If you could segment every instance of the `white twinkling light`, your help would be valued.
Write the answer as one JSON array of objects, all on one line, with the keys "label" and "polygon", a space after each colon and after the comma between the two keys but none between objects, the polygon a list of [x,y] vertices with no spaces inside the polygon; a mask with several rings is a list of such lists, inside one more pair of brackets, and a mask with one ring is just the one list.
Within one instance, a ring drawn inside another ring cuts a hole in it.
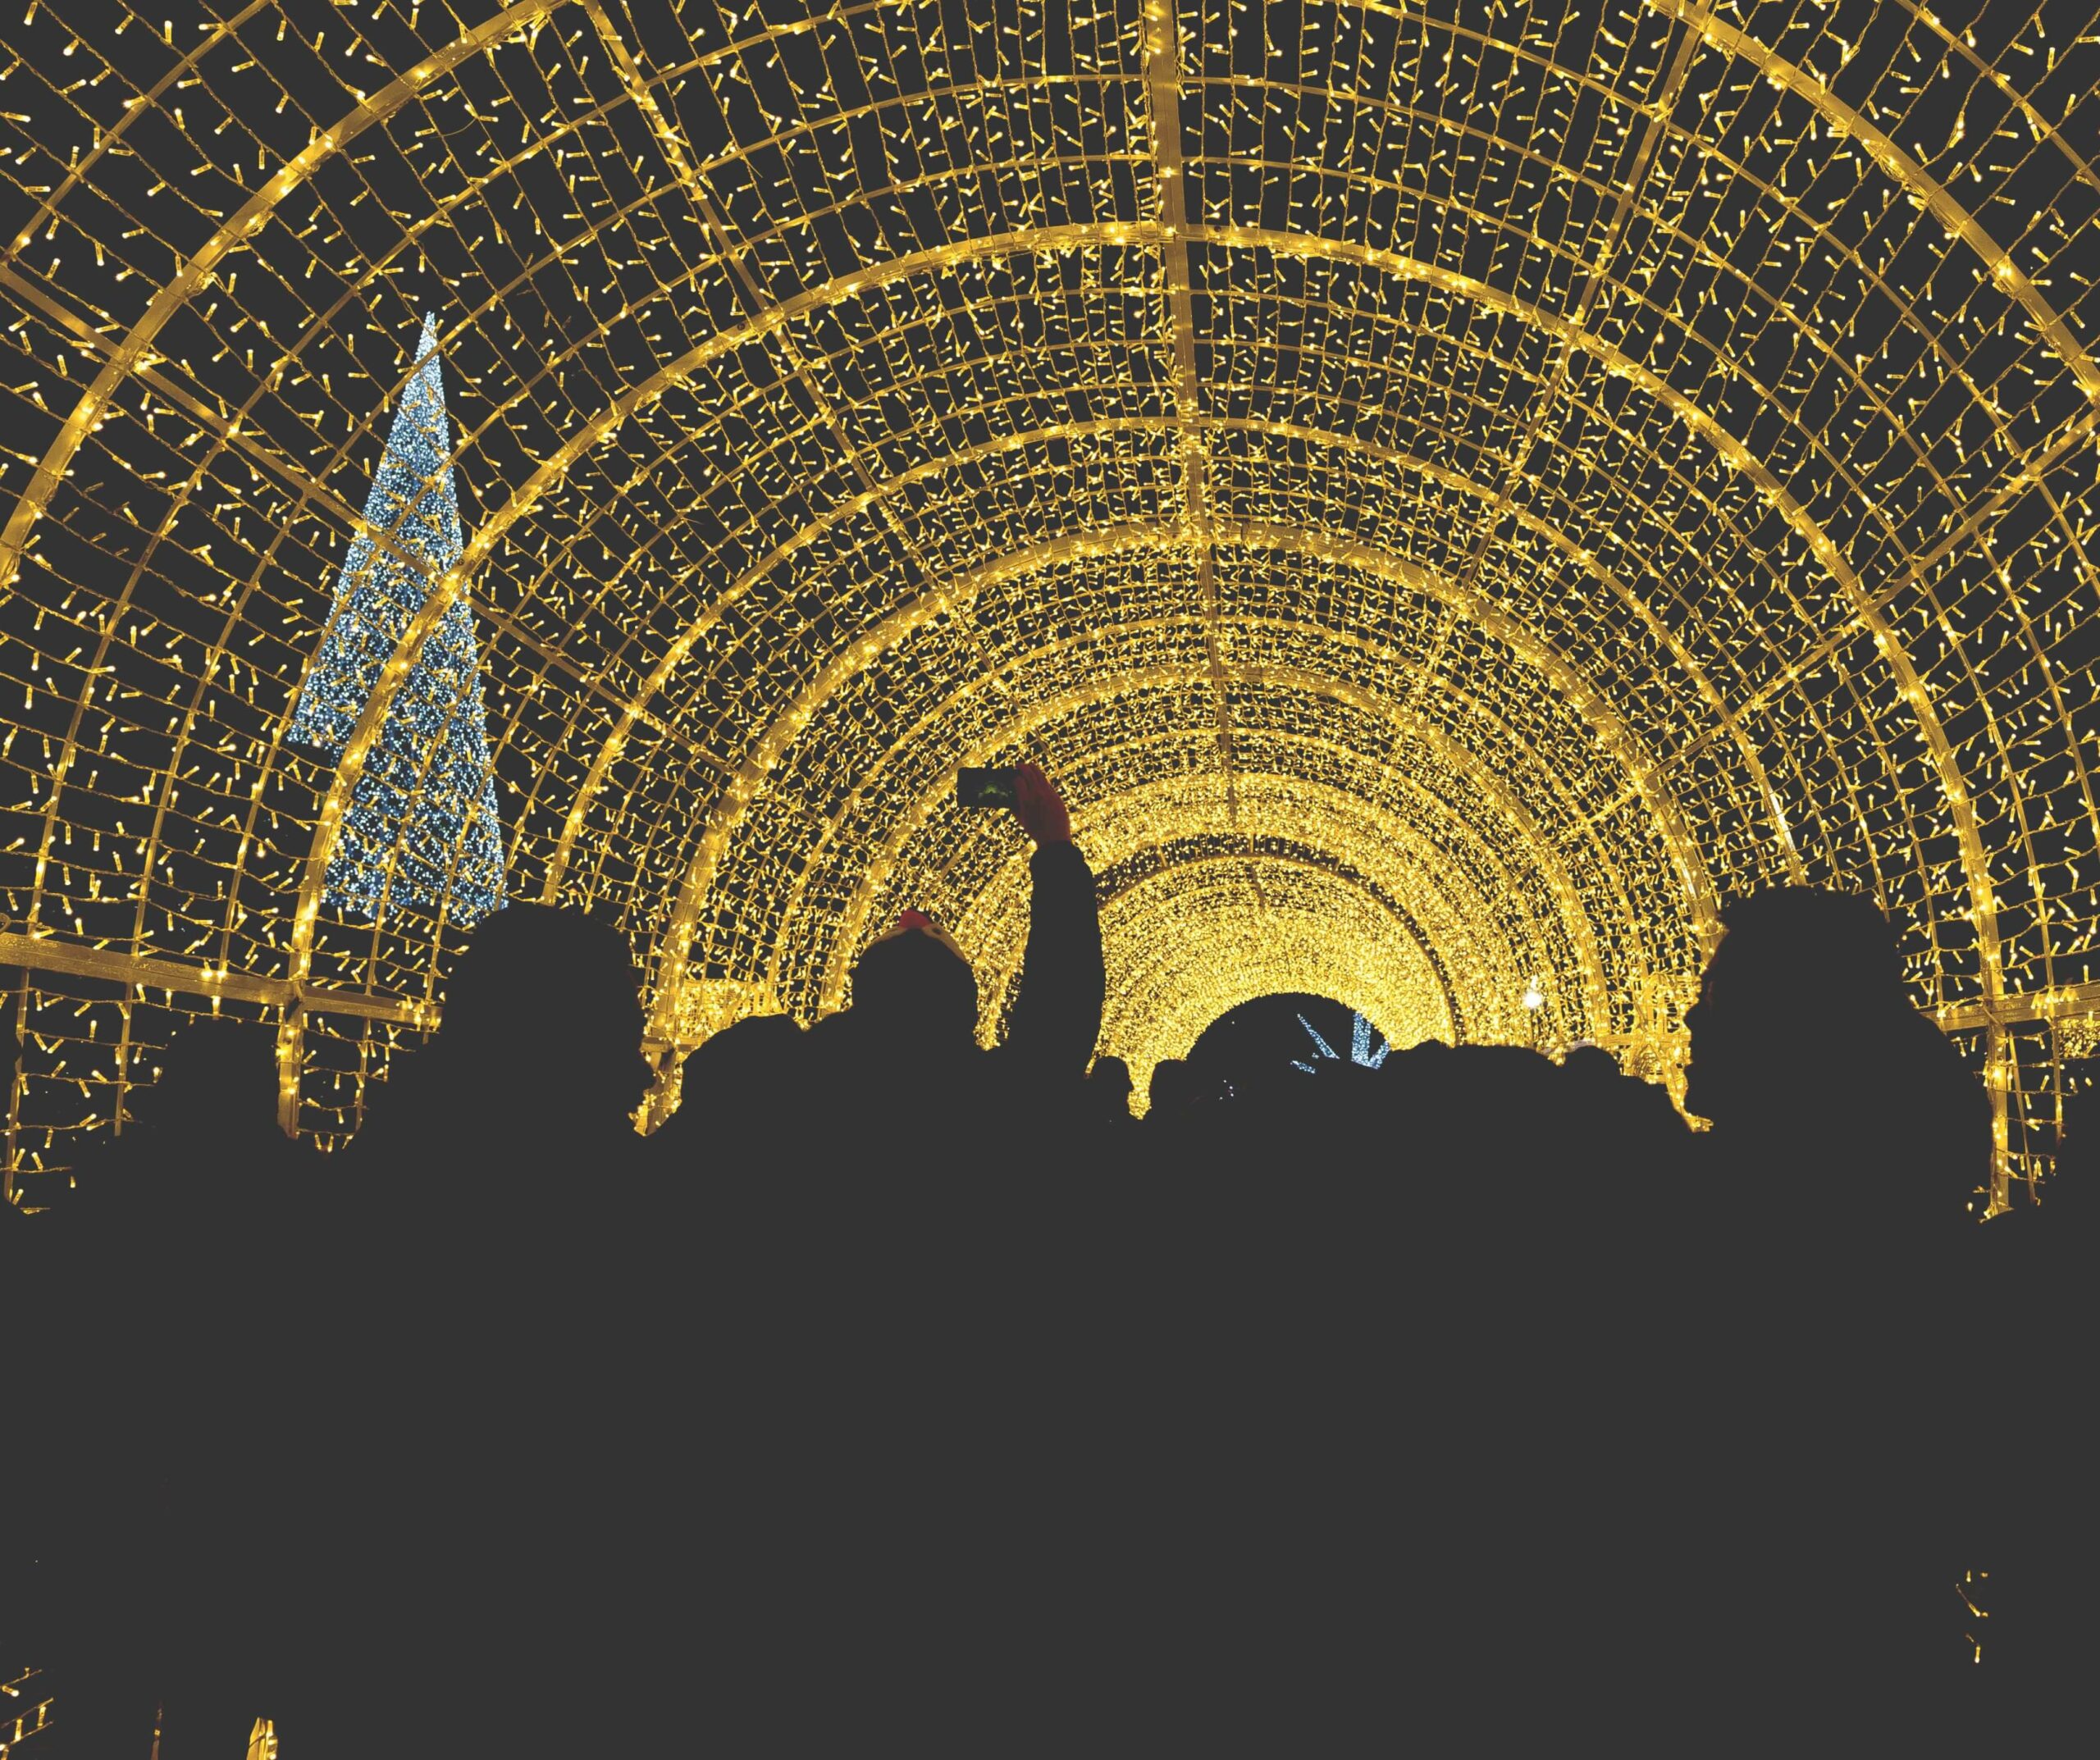
[{"label": "white twinkling light", "polygon": [[[358,781],[328,871],[326,901],[368,921],[393,903],[413,903],[470,923],[502,904],[503,848],[471,609],[463,596],[452,600],[397,694]],[[364,522],[382,541],[361,532],[352,541],[336,581],[336,607],[291,718],[291,741],[338,758],[387,662],[436,579],[459,561],[463,547],[435,319],[425,320],[415,372],[406,387],[364,508]]]}]

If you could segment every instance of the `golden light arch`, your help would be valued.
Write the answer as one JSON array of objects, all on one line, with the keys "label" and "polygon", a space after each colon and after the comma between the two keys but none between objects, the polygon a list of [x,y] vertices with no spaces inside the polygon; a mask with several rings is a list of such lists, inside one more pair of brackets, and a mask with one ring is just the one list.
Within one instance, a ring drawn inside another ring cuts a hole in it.
[{"label": "golden light arch", "polygon": [[[1243,803],[1288,832],[1253,841],[1224,834],[1162,840],[1158,826],[1188,818],[1190,807],[1221,807],[1221,780],[1200,773],[1170,777],[1107,800],[1075,826],[1102,874],[1112,997],[1125,991],[1116,977],[1162,961],[1144,924],[1128,925],[1129,901],[1144,889],[1170,888],[1201,870],[1290,868],[1325,874],[1368,901],[1385,919],[1364,942],[1364,951],[1390,966],[1395,951],[1408,969],[1408,1008],[1395,1006],[1390,990],[1360,984],[1360,960],[1333,960],[1326,983],[1358,991],[1357,1005],[1394,1037],[1416,1024],[1425,1037],[1495,1040],[1528,1037],[1534,1029],[1520,1001],[1528,983],[1555,967],[1540,923],[1506,912],[1523,891],[1482,846],[1458,858],[1449,842],[1433,843],[1409,820],[1351,793],[1296,776],[1244,773],[1239,779]],[[1228,946],[1210,965],[1224,984],[1186,983],[1186,996],[1152,1019],[1139,1008],[1113,1011],[1101,1048],[1128,1060],[1140,1080],[1158,1056],[1181,1056],[1203,1027],[1288,964],[1295,978],[1271,989],[1317,988],[1318,969],[1300,949],[1264,950],[1256,967]],[[1025,852],[1016,850],[972,900],[955,931],[977,965],[988,1030],[1010,1010],[1025,928]],[[1553,1024],[1561,1037],[1577,1036],[1584,997]],[[1445,808],[1437,828],[1447,838],[1462,823]],[[1343,851],[1364,853],[1368,866],[1359,872]],[[1351,907],[1353,934],[1363,916]]]},{"label": "golden light arch", "polygon": [[[439,311],[470,537],[386,672],[396,682],[454,595],[478,618],[514,896],[573,900],[613,914],[648,964],[662,1051],[676,1049],[684,996],[824,995],[843,941],[815,926],[922,882],[992,888],[1014,851],[928,807],[959,755],[1056,736],[1084,822],[1126,826],[1157,800],[1162,844],[1283,847],[1290,782],[1376,800],[1280,864],[1340,913],[1381,837],[1468,851],[1431,815],[1484,814],[1471,908],[1586,924],[1591,1017],[1623,1033],[1643,984],[1682,975],[1727,897],[1789,877],[1869,890],[1899,921],[1916,987],[1992,1075],[2009,1168],[2046,1165],[2061,1077],[2057,1022],[2095,1010],[2093,444],[2100,399],[2084,282],[2100,179],[2070,145],[2096,87],[2091,21],[2035,7],[1961,32],[1923,9],[1626,4],[1591,30],[1550,9],[1314,6],[1276,34],[1261,11],[1117,4],[979,42],[960,7],[883,0],[817,11],[527,0],[463,25],[431,8],[247,6],[224,18],[124,16],[84,36],[45,8],[9,25],[0,290],[10,309],[0,635],[9,686],[0,936],[28,1048],[10,1101],[9,1179],[53,1165],[117,1112],[134,1067],[190,1013],[231,1008],[279,1023],[288,1119],[327,1139],[346,1131],[396,1046],[435,1019],[461,928],[406,912],[375,927],[331,917],[321,889],[343,806],[388,705],[385,684],[332,775],[282,744],[421,310]],[[1397,725],[1373,700],[1435,726],[1470,780],[1389,775]],[[1095,648],[1144,686],[1056,715]],[[1140,913],[1171,972],[1178,906]],[[1162,561],[1135,568],[1102,534],[1143,531]]]},{"label": "golden light arch", "polygon": [[[1487,838],[1474,831],[1449,800],[1414,783],[1389,805],[1299,774],[1249,767],[1235,778],[1242,806],[1276,828],[1259,841],[1220,830],[1178,838],[1162,837],[1160,825],[1189,819],[1214,823],[1226,803],[1221,777],[1190,770],[1107,797],[1075,822],[1099,872],[1105,901],[1161,869],[1232,855],[1242,861],[1281,860],[1305,866],[1309,854],[1405,923],[1439,973],[1452,1026],[1465,1036],[1500,1038],[1520,1024],[1512,1011],[1528,975],[1567,969],[1577,973],[1577,1016],[1599,1002],[1599,989],[1584,980],[1597,969],[1586,924],[1580,920],[1545,923],[1532,913],[1531,893]],[[956,932],[979,967],[988,1025],[1008,1009],[1025,930],[1026,850],[1016,847],[967,901]],[[841,923],[824,964],[826,998],[835,1004],[844,991],[844,965],[857,937]],[[1120,755],[1112,746],[1095,755],[1113,764]]]},{"label": "golden light arch", "polygon": [[[1262,946],[1249,951],[1234,949],[1230,927],[1249,914],[1253,873],[1237,858],[1221,857],[1174,873],[1171,887],[1148,884],[1112,901],[1103,916],[1112,953],[1103,1033],[1104,1052],[1124,1057],[1142,1094],[1158,1060],[1185,1054],[1206,1026],[1230,1008],[1260,996],[1306,992],[1329,993],[1369,1019],[1388,1042],[1401,1047],[1454,1036],[1449,1012],[1418,946],[1394,936],[1377,905],[1328,871],[1271,862],[1259,864],[1267,878],[1258,905],[1269,930]],[[1162,914],[1197,919],[1197,930],[1163,937],[1145,934],[1145,917]],[[1148,942],[1159,950],[1147,961],[1122,962],[1116,952]]]},{"label": "golden light arch", "polygon": [[[1596,923],[1584,908],[1565,858],[1527,806],[1456,742],[1383,699],[1317,673],[1271,671],[1258,682],[1300,690],[1324,703],[1347,707],[1401,729],[1432,760],[1427,775],[1408,773],[1407,781],[1471,841],[1491,821],[1505,827],[1530,862],[1530,882],[1549,902],[1545,913],[1556,922],[1592,1031],[1609,1031],[1609,994]],[[963,751],[899,813],[887,837],[865,857],[824,956],[821,1006],[829,1010],[845,1001],[848,962],[864,939],[864,930],[886,889],[906,905],[913,887],[947,867],[933,855],[906,864],[906,847],[931,828],[936,838],[953,838],[956,828],[943,808],[960,765],[1022,748],[1038,734],[1092,705],[1146,691],[1185,693],[1201,686],[1208,675],[1193,668],[1154,668],[1145,672],[1112,675],[1065,692],[1044,695],[1023,720],[994,722],[983,745]],[[1169,802],[1161,801],[1152,840],[1163,842],[1182,829]],[[1009,856],[1001,841],[970,837],[970,853],[979,858]],[[1394,823],[1367,799],[1366,806],[1377,835],[1393,836]],[[1446,785],[1462,777],[1472,795],[1436,791],[1439,769]],[[1113,806],[1138,805],[1124,789],[1107,799]],[[1625,914],[1623,882],[1606,882]],[[1344,846],[1351,850],[1368,843],[1364,829]],[[1494,893],[1484,891],[1480,902],[1494,902]],[[1230,800],[1223,826],[1232,826]],[[1506,883],[1511,870],[1496,864]]]},{"label": "golden light arch", "polygon": [[[971,604],[987,585],[1077,558],[1089,563],[1136,551],[1180,549],[1186,537],[1158,528],[1125,528],[1090,535],[1081,545],[1059,544],[1019,554],[939,593],[907,605],[819,674],[767,731],[711,816],[672,915],[666,937],[674,948],[690,940],[695,917],[754,793],[846,677],[857,676],[876,654],[886,654],[956,605]],[[1574,685],[1564,663],[1505,620],[1452,591],[1449,585],[1393,559],[1322,542],[1318,536],[1290,528],[1261,527],[1212,531],[1214,541],[1245,544],[1276,554],[1312,559],[1325,567],[1356,568],[1399,583],[1440,606],[1468,610],[1519,659],[1537,668],[1545,682],[1567,686],[1563,694],[1607,750],[1626,757],[1637,790],[1643,759],[1627,747],[1624,731]],[[872,860],[828,970],[824,1001],[837,1006],[843,979],[838,960],[852,941],[874,887],[895,861],[894,849],[887,845]],[[1655,814],[1683,880],[1696,924],[1706,892],[1687,836],[1666,805]],[[1030,739],[1081,698],[1051,698],[1000,733],[999,745]],[[951,695],[901,733],[899,743],[921,741],[954,714],[956,699]],[[945,775],[934,793],[920,797],[897,822],[902,828],[924,820],[951,786]],[[667,1019],[678,1008],[675,978],[659,982],[659,1017]],[[1366,649],[1381,668],[1400,658],[1336,630],[1332,639]],[[820,858],[838,832],[836,814],[822,829],[810,853]],[[879,776],[888,755],[878,751],[862,764],[863,777]],[[806,882],[797,876],[786,910],[792,917]],[[1260,634],[1267,621],[1249,618],[1239,625],[1244,632]],[[1575,914],[1572,891],[1563,881],[1560,900]],[[1618,912],[1629,914],[1622,887]],[[1296,681],[1320,682],[1299,670]],[[988,755],[978,751],[959,764]]]}]

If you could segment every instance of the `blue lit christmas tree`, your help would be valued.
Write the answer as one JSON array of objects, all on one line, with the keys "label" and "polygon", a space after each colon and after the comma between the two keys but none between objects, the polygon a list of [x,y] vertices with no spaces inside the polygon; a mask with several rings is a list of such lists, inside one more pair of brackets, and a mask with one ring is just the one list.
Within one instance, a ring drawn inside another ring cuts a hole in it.
[{"label": "blue lit christmas tree", "polygon": [[[396,694],[355,787],[327,874],[324,900],[354,919],[372,921],[387,907],[409,903],[435,912],[449,902],[451,919],[472,923],[503,904],[504,852],[472,610],[465,595],[457,597],[426,640],[417,663]],[[463,539],[450,459],[450,436],[433,319],[425,319],[416,360],[363,510],[366,524],[428,565],[428,575],[359,534],[350,545],[335,585],[335,611],[292,716],[289,740],[332,760],[339,759],[386,663],[436,578],[460,559]]]}]

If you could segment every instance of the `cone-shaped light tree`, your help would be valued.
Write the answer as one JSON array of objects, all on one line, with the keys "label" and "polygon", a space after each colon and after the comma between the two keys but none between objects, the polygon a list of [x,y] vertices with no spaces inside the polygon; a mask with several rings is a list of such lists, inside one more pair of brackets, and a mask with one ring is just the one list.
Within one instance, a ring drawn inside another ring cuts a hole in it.
[{"label": "cone-shaped light tree", "polygon": [[[503,904],[504,847],[481,686],[479,651],[469,600],[459,595],[434,627],[395,698],[358,781],[327,873],[326,901],[357,920],[376,920],[390,908],[409,904],[469,923]],[[410,377],[363,509],[367,529],[383,535],[384,548],[362,532],[352,540],[336,581],[332,615],[292,715],[290,741],[331,760],[340,757],[388,659],[436,580],[459,559],[463,541],[450,461],[451,443],[434,321],[427,317]]]}]

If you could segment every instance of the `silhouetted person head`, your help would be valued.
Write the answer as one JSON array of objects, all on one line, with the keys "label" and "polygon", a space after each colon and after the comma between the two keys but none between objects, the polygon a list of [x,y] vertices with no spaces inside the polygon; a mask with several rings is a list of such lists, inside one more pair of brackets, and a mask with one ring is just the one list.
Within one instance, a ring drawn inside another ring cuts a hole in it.
[{"label": "silhouetted person head", "polygon": [[135,1279],[140,1292],[229,1275],[221,1250],[269,1238],[308,1192],[304,1183],[287,1178],[300,1165],[301,1153],[279,1128],[276,1030],[261,1024],[204,1016],[181,1025],[165,1047],[134,1060],[121,1131],[107,1133],[75,1164],[66,1226],[85,1231],[79,1243],[88,1254],[109,1256],[107,1276]]},{"label": "silhouetted person head", "polygon": [[448,987],[441,1027],[434,1043],[450,1078],[505,1090],[519,1107],[563,1097],[574,1118],[623,1116],[639,1104],[651,1077],[640,1047],[645,1028],[639,980],[627,942],[615,929],[573,908],[514,902],[478,924]]},{"label": "silhouetted person head", "polygon": [[276,1130],[278,1085],[275,1031],[260,1024],[206,1016],[183,1025],[147,1068],[158,1071],[149,1087],[135,1087],[127,1093],[126,1109],[136,1127],[158,1134],[173,1133],[208,1138],[225,1133]]},{"label": "silhouetted person head", "polygon": [[1570,1048],[1562,1064],[1563,1069],[1585,1086],[1609,1086],[1621,1078],[1622,1073],[1616,1060],[1600,1046],[1586,1043]]},{"label": "silhouetted person head", "polygon": [[1783,1201],[1856,1238],[1951,1233],[1984,1216],[1993,1171],[1990,1110],[1980,1083],[1937,1026],[1911,1004],[1890,925],[1868,899],[1806,888],[1787,888],[1755,896],[1723,913],[1723,938],[1709,963],[1699,1003],[1690,1011],[1687,1109],[1713,1124],[1714,1146],[1764,1188],[1787,1194]]},{"label": "silhouetted person head", "polygon": [[1166,1058],[1156,1062],[1149,1078],[1148,1089],[1148,1115],[1169,1119],[1188,1110],[1196,1098],[1197,1085],[1194,1073],[1185,1059]]},{"label": "silhouetted person head", "polygon": [[1117,1131],[1134,1123],[1130,1104],[1134,1085],[1126,1062],[1120,1057],[1111,1055],[1097,1057],[1084,1083],[1086,1114],[1098,1127]]},{"label": "silhouetted person head", "polygon": [[1462,1045],[1417,1060],[1431,1072],[1426,1093],[1418,1090],[1418,1104],[1436,1119],[1445,1138],[1479,1144],[1491,1162],[1538,1178],[1560,1165],[1564,1153],[1559,1138],[1561,1072],[1539,1051],[1516,1045]]},{"label": "silhouetted person head", "polygon": [[853,971],[851,1010],[862,1024],[898,1050],[962,1050],[975,1043],[979,996],[973,969],[951,934],[932,917],[917,910],[908,910],[863,952]]},{"label": "silhouetted person head", "polygon": [[752,1133],[779,1130],[781,1120],[767,1115],[790,1099],[801,1077],[805,1034],[799,1023],[791,1015],[747,1015],[712,1035],[687,1056],[682,1068],[678,1108],[656,1135],[664,1147],[705,1157],[711,1147],[726,1143],[739,1151]]},{"label": "silhouetted person head", "polygon": [[[856,1019],[853,1032],[863,1058],[885,1064],[924,1056],[955,1056],[975,1047],[978,1020],[978,992],[970,963],[952,934],[929,914],[910,908],[863,952],[853,971],[851,1014]],[[1014,815],[1036,846],[1035,865],[1072,841],[1069,811],[1055,787],[1038,764],[1026,761],[1014,766]],[[1025,1036],[1021,1016],[1030,1010],[1030,988],[1058,983],[1052,975],[1039,970],[1030,980],[1027,960],[1011,1034]],[[1085,910],[1087,937],[1093,940],[1092,963],[1098,964],[1098,923],[1089,901]],[[1093,1007],[1086,1051],[1098,1028],[1098,1001]],[[1084,1069],[1084,1056],[1072,1074]]]},{"label": "silhouetted person head", "polygon": [[[1756,1128],[1773,1118],[1774,1106],[1856,1083],[1893,1024],[1914,1015],[1890,925],[1869,898],[1807,887],[1789,887],[1762,892],[1729,907],[1722,915],[1723,938],[1706,966],[1699,1001],[1686,1015],[1691,1037],[1686,1106],[1720,1129]],[[1862,1106],[1874,1104],[1870,1093],[1858,1094]]]}]

